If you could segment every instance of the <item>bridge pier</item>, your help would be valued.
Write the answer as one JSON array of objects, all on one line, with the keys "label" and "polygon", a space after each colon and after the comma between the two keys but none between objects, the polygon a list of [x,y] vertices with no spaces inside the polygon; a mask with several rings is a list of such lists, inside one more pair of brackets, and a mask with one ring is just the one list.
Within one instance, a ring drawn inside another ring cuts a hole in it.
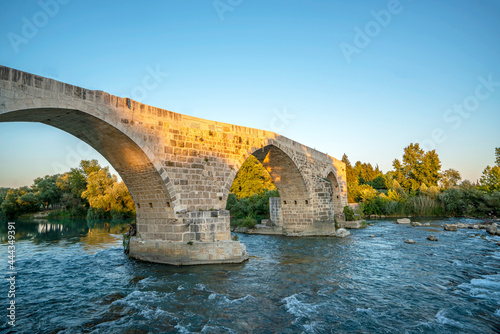
[{"label": "bridge pier", "polygon": [[184,265],[230,263],[240,263],[248,259],[248,255],[245,246],[238,241],[232,241],[229,226],[229,210],[211,210],[209,211],[199,211],[181,212],[177,214],[178,218],[174,219],[149,219],[137,221],[137,236],[131,238],[129,245],[129,256],[140,260],[175,265]]}]

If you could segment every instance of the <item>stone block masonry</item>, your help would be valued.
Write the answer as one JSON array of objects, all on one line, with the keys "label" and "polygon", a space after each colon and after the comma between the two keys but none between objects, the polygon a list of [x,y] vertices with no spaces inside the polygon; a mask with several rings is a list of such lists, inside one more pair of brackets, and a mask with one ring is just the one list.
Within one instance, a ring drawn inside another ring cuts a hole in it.
[{"label": "stone block masonry", "polygon": [[53,126],[76,136],[97,150],[118,172],[130,191],[136,206],[138,235],[130,244],[130,256],[156,262],[176,264],[218,263],[243,261],[246,257],[244,246],[230,239],[229,212],[225,210],[229,190],[239,168],[250,155],[254,155],[270,174],[280,194],[281,212],[276,214],[286,235],[325,235],[325,227],[334,231],[333,217],[347,205],[347,192],[345,166],[341,161],[278,134],[267,131],[197,118],[142,104],[127,98],[117,97],[101,91],[89,90],[6,67],[0,66],[0,122],[38,122]]}]

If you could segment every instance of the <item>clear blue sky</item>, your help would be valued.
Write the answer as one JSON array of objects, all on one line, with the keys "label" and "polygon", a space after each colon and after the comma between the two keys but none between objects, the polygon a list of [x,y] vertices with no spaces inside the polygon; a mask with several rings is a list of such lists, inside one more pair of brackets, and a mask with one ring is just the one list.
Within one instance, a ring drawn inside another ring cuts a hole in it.
[{"label": "clear blue sky", "polygon": [[[143,103],[194,116],[262,129],[269,129],[338,158],[347,153],[352,163],[358,160],[378,164],[384,172],[391,169],[393,158],[401,158],[404,147],[413,142],[432,143],[441,158],[443,169],[456,168],[466,179],[477,180],[486,166],[494,164],[494,147],[500,146],[500,1],[413,1],[409,0],[393,1],[232,0],[174,1],[72,1],[54,6],[55,0],[41,0],[51,6],[41,6],[38,1],[3,1],[0,8],[0,64],[87,88],[103,90],[115,95],[140,99]],[[41,124],[19,123],[0,123],[0,186],[30,185],[35,177],[58,172],[62,168],[76,167],[79,158],[93,159],[98,154],[68,134]],[[140,88],[149,71],[158,69],[169,75],[161,77],[155,88],[145,92]],[[472,111],[458,113],[453,106],[464,104]],[[35,33],[23,26],[38,23]],[[285,121],[278,119],[284,112],[290,115]]]}]

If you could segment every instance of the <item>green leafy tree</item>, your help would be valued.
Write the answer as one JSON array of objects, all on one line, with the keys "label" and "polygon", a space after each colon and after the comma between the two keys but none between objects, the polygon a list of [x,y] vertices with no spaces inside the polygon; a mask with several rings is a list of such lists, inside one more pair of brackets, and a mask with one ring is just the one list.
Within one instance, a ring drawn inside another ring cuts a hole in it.
[{"label": "green leafy tree", "polygon": [[20,195],[19,193],[19,189],[9,189],[3,201],[2,200],[1,208],[7,218],[11,219],[20,213],[20,208],[18,203],[18,199]]},{"label": "green leafy tree", "polygon": [[496,157],[495,162],[497,163],[493,167],[487,166],[483,172],[483,174],[480,179],[479,184],[480,182],[480,189],[484,190],[490,193],[494,191],[500,191],[500,148],[495,148],[495,153]]},{"label": "green leafy tree", "polygon": [[40,205],[37,196],[33,192],[33,190],[27,187],[22,187],[17,189],[9,189],[0,207],[3,212],[7,218],[11,219],[17,216],[25,213],[29,213],[38,211]]},{"label": "green leafy tree", "polygon": [[86,175],[83,169],[79,168],[72,168],[69,172],[65,173],[58,178],[57,182],[57,186],[62,190],[66,192],[72,193],[76,197],[81,198],[82,193],[86,190],[87,184],[86,179]]},{"label": "green leafy tree", "polygon": [[375,189],[388,189],[388,181],[385,175],[384,174],[380,174],[371,181],[367,183],[372,186]]},{"label": "green leafy tree", "polygon": [[441,180],[440,179],[441,188],[446,189],[457,186],[460,180],[461,180],[461,176],[459,172],[457,170],[453,169],[447,169],[442,173]]},{"label": "green leafy tree", "polygon": [[6,197],[7,193],[9,192],[10,188],[7,188],[4,187],[0,188],[0,207]]},{"label": "green leafy tree", "polygon": [[378,164],[375,168],[369,163],[362,163],[361,161],[357,161],[353,167],[350,162],[347,155],[345,153],[342,158],[342,162],[344,162],[346,166],[347,188],[348,202],[351,203],[357,202],[361,200],[361,192],[367,189],[364,185],[370,186],[370,188],[375,185],[381,189],[385,189],[386,185],[381,184],[385,183],[383,173],[379,170]]},{"label": "green leafy tree", "polygon": [[500,191],[500,167],[496,166],[491,167],[487,166],[483,172],[483,174],[480,179],[480,189],[487,191],[487,192]]},{"label": "green leafy tree", "polygon": [[428,187],[433,186],[437,186],[440,176],[441,162],[435,150],[425,152],[420,148],[419,143],[415,144],[412,143],[404,149],[403,159],[402,164],[397,158],[393,162],[393,166],[395,170],[395,178],[403,187],[407,191],[416,193],[422,184],[424,184]]},{"label": "green leafy tree", "polygon": [[38,211],[40,207],[40,203],[38,197],[32,192],[26,192],[18,198],[18,200],[19,208],[22,213],[29,213],[36,212]]},{"label": "green leafy tree", "polygon": [[53,206],[59,202],[62,196],[62,191],[58,188],[57,184],[57,180],[59,177],[59,175],[53,175],[51,176],[47,175],[46,177],[34,179],[34,183],[33,188],[36,192],[38,198],[47,210],[49,206]]}]

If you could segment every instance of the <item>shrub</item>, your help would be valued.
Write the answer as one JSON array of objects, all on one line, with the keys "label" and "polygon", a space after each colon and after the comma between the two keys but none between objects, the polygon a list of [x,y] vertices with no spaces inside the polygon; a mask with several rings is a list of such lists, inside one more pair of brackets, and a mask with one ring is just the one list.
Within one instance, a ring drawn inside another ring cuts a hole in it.
[{"label": "shrub", "polygon": [[257,223],[257,222],[253,217],[249,216],[247,216],[243,221],[241,225],[242,227],[253,228]]},{"label": "shrub", "polygon": [[92,220],[105,219],[110,218],[110,214],[102,209],[96,209],[92,207],[90,207],[87,212],[87,220]]},{"label": "shrub", "polygon": [[369,200],[361,204],[361,205],[364,215],[385,215],[386,213],[385,206],[387,202],[388,202],[387,197],[376,196]]},{"label": "shrub", "polygon": [[343,212],[345,215],[346,222],[347,221],[353,221],[355,220],[354,216],[354,212],[352,208],[349,206],[345,206],[343,210]]}]

